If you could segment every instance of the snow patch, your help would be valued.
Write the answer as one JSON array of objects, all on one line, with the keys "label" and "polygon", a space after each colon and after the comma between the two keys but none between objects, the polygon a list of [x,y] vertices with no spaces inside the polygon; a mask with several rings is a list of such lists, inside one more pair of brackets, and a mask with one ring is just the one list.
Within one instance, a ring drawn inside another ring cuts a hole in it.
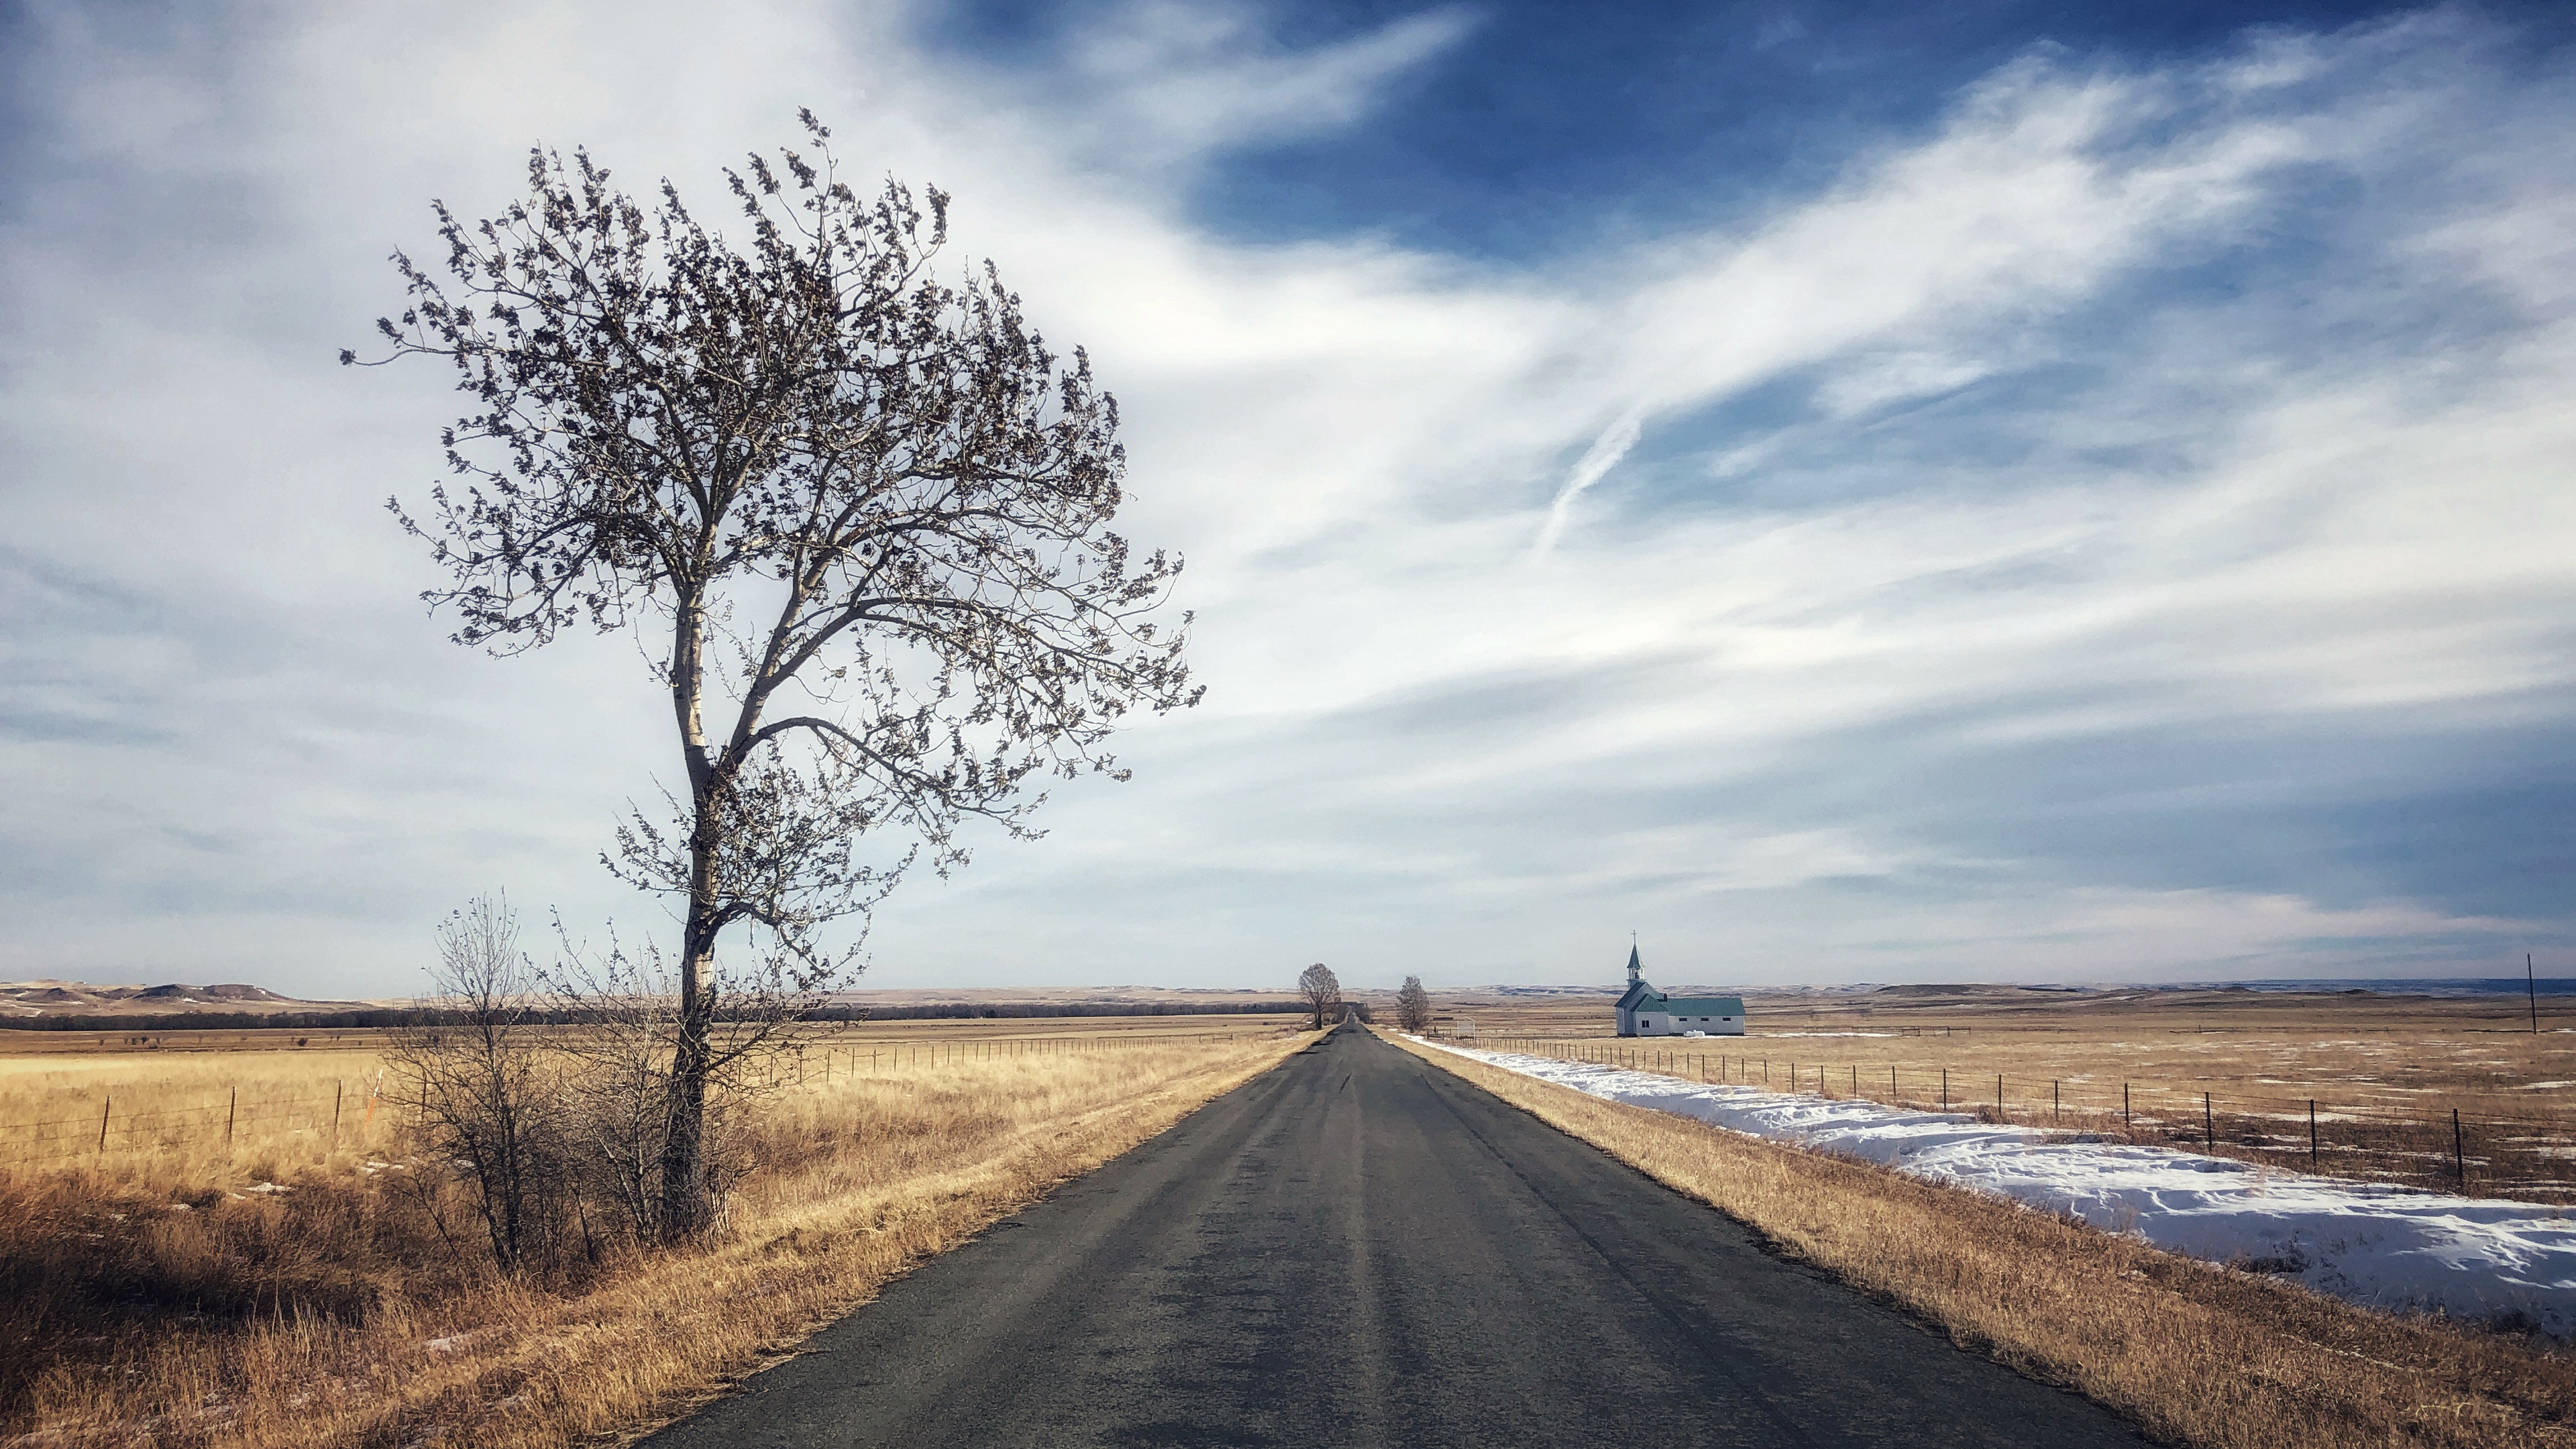
[{"label": "snow patch", "polygon": [[1790,1095],[1513,1053],[1464,1048],[1414,1038],[1422,1044],[1607,1099],[1687,1116],[1738,1132],[1849,1155],[1916,1176],[1991,1193],[2204,1260],[2270,1272],[2351,1302],[2383,1310],[2435,1312],[2505,1325],[2531,1325],[2556,1338],[2576,1338],[2576,1214],[2529,1203],[2456,1197],[2299,1174],[2212,1156],[1983,1122],[1968,1114],[1902,1110],[1875,1103]]}]

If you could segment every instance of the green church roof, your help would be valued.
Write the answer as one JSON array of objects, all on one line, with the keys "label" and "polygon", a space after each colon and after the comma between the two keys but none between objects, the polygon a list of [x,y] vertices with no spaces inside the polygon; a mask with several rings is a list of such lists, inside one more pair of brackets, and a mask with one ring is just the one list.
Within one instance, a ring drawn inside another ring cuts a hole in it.
[{"label": "green church roof", "polygon": [[1733,997],[1699,998],[1659,997],[1649,1002],[1640,1001],[1634,1009],[1643,1012],[1656,1012],[1680,1016],[1743,1017],[1745,1013],[1741,998]]}]

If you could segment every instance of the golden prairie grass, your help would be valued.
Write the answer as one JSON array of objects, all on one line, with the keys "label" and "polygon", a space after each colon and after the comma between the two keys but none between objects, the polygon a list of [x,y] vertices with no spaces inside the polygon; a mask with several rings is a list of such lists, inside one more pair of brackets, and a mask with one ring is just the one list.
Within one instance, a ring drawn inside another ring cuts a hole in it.
[{"label": "golden prairie grass", "polygon": [[[1311,1039],[1299,1034],[1163,1032],[1063,1049],[964,1047],[900,1069],[814,1071],[763,1101],[748,1120],[750,1171],[733,1196],[728,1235],[701,1249],[648,1255],[613,1249],[578,1280],[537,1286],[492,1273],[461,1198],[383,1140],[376,1158],[292,1138],[292,1148],[184,1149],[15,1166],[0,1177],[0,1426],[27,1445],[279,1446],[325,1444],[562,1445],[630,1430],[684,1408],[868,1297],[885,1281],[1053,1187],[1133,1147]],[[187,1073],[155,1062],[165,1091],[184,1096]],[[255,1174],[288,1190],[254,1194]]]},{"label": "golden prairie grass", "polygon": [[362,1046],[280,1051],[85,1051],[0,1056],[0,1162],[14,1171],[79,1170],[98,1180],[135,1185],[182,1176],[234,1184],[261,1182],[296,1167],[321,1167],[337,1148],[354,1154],[399,1126],[371,1103],[384,1063],[371,1043]]},{"label": "golden prairie grass", "polygon": [[1753,1228],[1785,1255],[1817,1266],[1938,1328],[1959,1345],[2113,1407],[2166,1440],[2225,1449],[2331,1449],[2402,1444],[2484,1449],[2576,1443],[2576,1363],[2528,1342],[2449,1324],[2379,1315],[2292,1286],[2208,1266],[2008,1202],[1804,1149],[1759,1141],[1685,1118],[1597,1098],[1389,1036],[1397,1044]]}]

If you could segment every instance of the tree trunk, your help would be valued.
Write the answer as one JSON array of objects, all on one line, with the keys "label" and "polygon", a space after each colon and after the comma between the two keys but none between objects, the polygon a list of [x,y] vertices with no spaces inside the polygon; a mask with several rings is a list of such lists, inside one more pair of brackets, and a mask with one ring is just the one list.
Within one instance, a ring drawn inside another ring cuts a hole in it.
[{"label": "tree trunk", "polygon": [[680,958],[675,1044],[662,1163],[661,1233],[666,1241],[683,1241],[704,1231],[711,1220],[703,1138],[715,1002],[713,957],[717,931],[715,878],[722,810],[713,776],[702,773],[694,799],[689,904]]},{"label": "tree trunk", "polygon": [[683,1006],[678,1016],[678,1035],[668,1092],[667,1120],[661,1164],[661,1199],[658,1206],[659,1232],[666,1242],[681,1242],[706,1230],[711,1217],[703,1147],[710,1027],[705,999],[693,983],[700,979],[699,961],[693,955],[683,963]]},{"label": "tree trunk", "polygon": [[704,626],[702,601],[685,595],[676,610],[672,673],[673,701],[692,787],[689,902],[680,957],[676,1029],[662,1158],[658,1229],[664,1241],[681,1242],[706,1230],[711,1217],[704,1153],[704,1123],[712,1047],[713,957],[717,929],[715,875],[721,818],[720,785],[705,746],[700,703]]}]

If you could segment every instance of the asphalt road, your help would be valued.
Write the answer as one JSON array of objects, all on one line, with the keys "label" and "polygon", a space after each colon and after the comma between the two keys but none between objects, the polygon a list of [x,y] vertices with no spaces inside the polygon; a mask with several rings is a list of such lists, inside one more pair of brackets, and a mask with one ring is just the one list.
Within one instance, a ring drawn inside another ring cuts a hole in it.
[{"label": "asphalt road", "polygon": [[1968,1354],[1813,1271],[1767,1256],[1743,1227],[1355,1028],[1344,1028],[1140,1148],[915,1272],[732,1396],[650,1438],[651,1449],[763,1449],[767,1446],[1443,1446],[2138,1445],[2143,1439],[2108,1411]]}]

